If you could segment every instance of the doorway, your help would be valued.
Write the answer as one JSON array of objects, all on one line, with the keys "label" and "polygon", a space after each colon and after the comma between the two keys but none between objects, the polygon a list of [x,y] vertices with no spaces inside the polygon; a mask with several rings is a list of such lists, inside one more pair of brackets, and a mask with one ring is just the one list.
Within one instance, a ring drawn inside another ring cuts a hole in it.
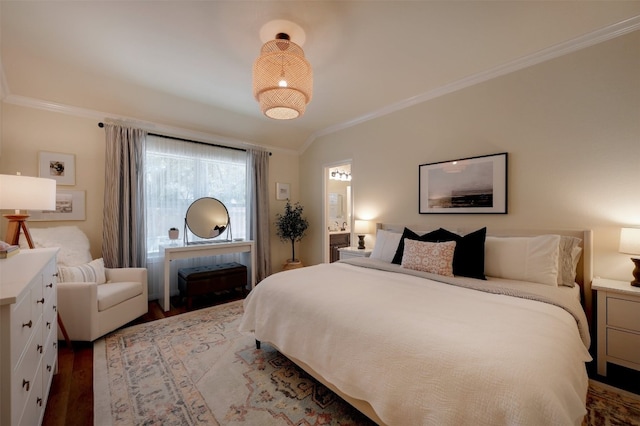
[{"label": "doorway", "polygon": [[350,246],[351,240],[352,216],[352,187],[351,160],[346,160],[341,162],[325,166],[324,169],[324,231],[323,245],[324,249],[324,263],[329,263],[338,259],[339,255],[338,249],[344,247]]}]

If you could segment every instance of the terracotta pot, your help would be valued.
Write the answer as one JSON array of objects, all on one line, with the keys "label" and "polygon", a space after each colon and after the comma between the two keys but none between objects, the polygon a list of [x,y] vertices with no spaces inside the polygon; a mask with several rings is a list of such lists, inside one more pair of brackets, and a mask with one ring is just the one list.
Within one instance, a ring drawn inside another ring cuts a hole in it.
[{"label": "terracotta pot", "polygon": [[291,259],[287,259],[287,260],[283,265],[283,270],[287,270],[300,268],[304,266],[300,260],[298,260],[292,261]]}]

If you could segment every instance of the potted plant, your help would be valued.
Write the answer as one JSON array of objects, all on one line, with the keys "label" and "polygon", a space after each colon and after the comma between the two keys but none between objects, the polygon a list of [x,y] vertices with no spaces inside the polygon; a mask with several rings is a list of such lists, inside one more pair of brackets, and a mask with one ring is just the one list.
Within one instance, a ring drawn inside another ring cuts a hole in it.
[{"label": "potted plant", "polygon": [[175,240],[179,238],[179,231],[177,228],[173,227],[171,227],[168,232],[169,237],[171,240]]},{"label": "potted plant", "polygon": [[276,216],[276,235],[284,242],[291,242],[292,255],[291,259],[287,259],[287,264],[301,263],[295,256],[295,242],[300,240],[305,236],[305,232],[309,225],[307,220],[302,216],[303,208],[299,203],[291,204],[288,199],[283,214],[278,213]]}]

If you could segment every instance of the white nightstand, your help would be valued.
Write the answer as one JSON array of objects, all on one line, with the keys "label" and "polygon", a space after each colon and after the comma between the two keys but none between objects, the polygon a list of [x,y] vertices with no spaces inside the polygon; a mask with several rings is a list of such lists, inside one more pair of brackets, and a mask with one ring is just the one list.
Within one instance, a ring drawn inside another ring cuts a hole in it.
[{"label": "white nightstand", "polygon": [[356,257],[369,257],[374,249],[370,249],[372,248],[359,249],[356,247],[344,247],[338,249],[339,255],[340,260]]},{"label": "white nightstand", "polygon": [[629,368],[640,371],[640,288],[631,286],[628,281],[618,281],[600,278],[595,278],[592,284],[592,289],[597,291],[597,373],[606,377],[607,371],[607,362],[614,363]]}]

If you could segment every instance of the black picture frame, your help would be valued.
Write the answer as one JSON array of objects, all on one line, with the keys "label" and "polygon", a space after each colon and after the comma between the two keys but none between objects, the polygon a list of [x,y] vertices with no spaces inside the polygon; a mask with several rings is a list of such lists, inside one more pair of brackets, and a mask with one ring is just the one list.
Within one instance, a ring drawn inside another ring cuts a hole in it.
[{"label": "black picture frame", "polygon": [[508,152],[501,153],[419,165],[419,214],[507,214],[508,210],[507,195]]}]

